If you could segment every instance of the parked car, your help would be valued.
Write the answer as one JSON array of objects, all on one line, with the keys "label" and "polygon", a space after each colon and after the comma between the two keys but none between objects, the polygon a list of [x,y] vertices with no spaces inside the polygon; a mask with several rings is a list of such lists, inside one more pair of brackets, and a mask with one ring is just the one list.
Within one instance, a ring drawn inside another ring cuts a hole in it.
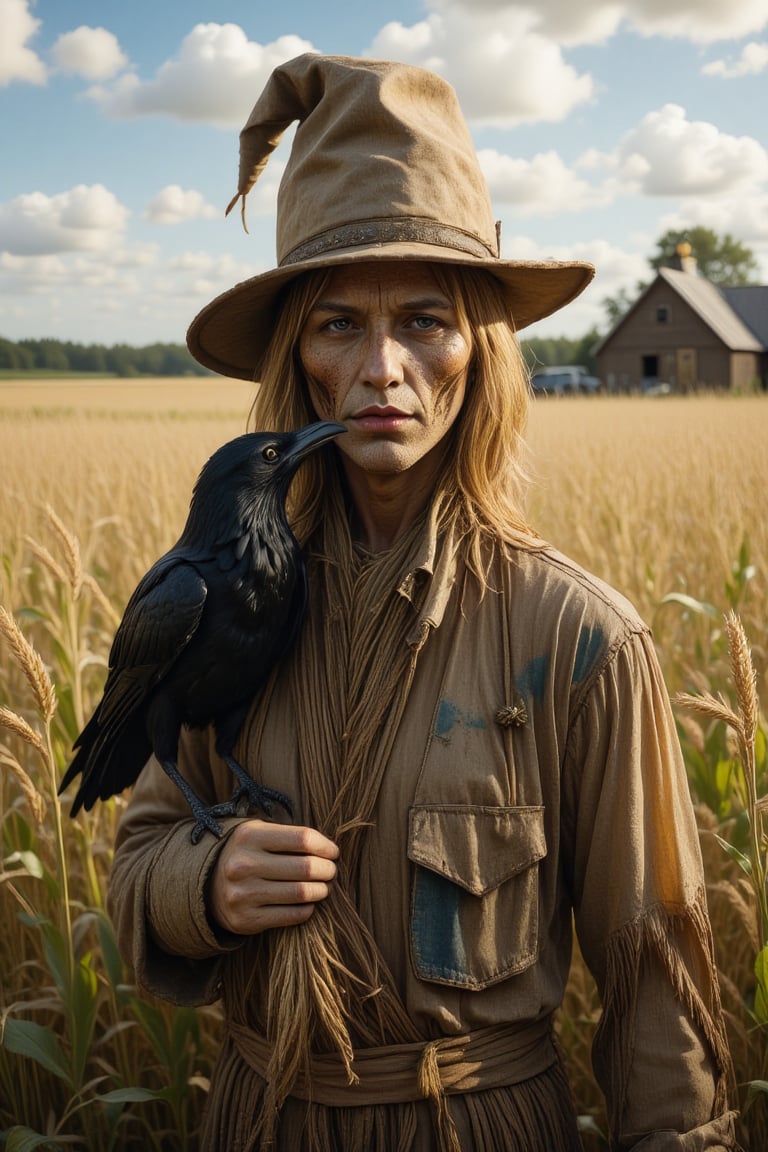
[{"label": "parked car", "polygon": [[532,385],[535,392],[556,395],[581,394],[592,394],[601,391],[601,383],[600,379],[589,374],[583,366],[568,366],[548,366],[539,369],[532,377]]},{"label": "parked car", "polygon": [[641,381],[640,390],[642,395],[648,397],[656,397],[669,395],[673,392],[673,388],[671,384],[667,382],[658,380],[656,377],[646,377]]}]

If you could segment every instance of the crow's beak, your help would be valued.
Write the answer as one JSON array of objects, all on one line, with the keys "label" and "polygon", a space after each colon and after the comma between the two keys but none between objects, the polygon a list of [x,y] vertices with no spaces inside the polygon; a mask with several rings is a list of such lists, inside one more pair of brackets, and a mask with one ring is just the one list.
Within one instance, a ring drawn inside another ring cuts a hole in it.
[{"label": "crow's beak", "polygon": [[283,456],[283,463],[291,468],[295,466],[307,456],[325,442],[346,431],[345,426],[336,422],[322,421],[307,426],[294,433],[294,443],[287,453]]}]

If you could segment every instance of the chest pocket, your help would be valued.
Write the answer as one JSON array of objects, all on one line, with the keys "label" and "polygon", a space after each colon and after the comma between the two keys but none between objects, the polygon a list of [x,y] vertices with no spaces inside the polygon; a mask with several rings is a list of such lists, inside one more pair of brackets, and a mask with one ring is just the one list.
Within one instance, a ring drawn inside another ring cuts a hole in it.
[{"label": "chest pocket", "polygon": [[520,972],[534,963],[538,952],[539,901],[538,862],[546,856],[543,806],[495,807],[460,805],[419,806],[409,809],[408,857],[414,864],[410,918],[410,942],[413,967],[419,979],[479,990]]}]

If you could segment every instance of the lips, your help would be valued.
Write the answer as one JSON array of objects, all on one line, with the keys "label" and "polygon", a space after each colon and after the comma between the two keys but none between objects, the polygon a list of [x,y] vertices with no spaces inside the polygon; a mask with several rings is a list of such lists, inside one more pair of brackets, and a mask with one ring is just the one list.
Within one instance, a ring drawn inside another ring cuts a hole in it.
[{"label": "lips", "polygon": [[374,416],[399,416],[408,417],[408,413],[394,406],[389,405],[385,406],[375,405],[371,405],[362,410],[354,415],[355,419],[363,417]]},{"label": "lips", "polygon": [[356,427],[365,431],[393,431],[405,425],[407,421],[411,419],[411,414],[392,406],[383,406],[371,405],[356,413],[350,418]]}]

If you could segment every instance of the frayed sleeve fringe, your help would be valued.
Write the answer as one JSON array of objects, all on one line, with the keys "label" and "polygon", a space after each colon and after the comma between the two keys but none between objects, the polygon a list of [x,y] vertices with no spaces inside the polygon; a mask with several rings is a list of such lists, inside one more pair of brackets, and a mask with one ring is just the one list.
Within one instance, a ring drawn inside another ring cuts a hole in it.
[{"label": "frayed sleeve fringe", "polygon": [[[594,1043],[595,1061],[603,1070],[604,1088],[607,1098],[610,1130],[614,1135],[620,1133],[628,1097],[634,1052],[635,1025],[640,977],[644,960],[654,958],[660,962],[681,1008],[703,1036],[710,1050],[715,1072],[713,1119],[727,1115],[728,1090],[732,1083],[732,1069],[719,995],[711,933],[703,890],[690,905],[672,910],[657,904],[613,934],[606,945],[604,986],[602,990],[603,1012]],[[694,978],[680,950],[679,941],[686,936],[691,939],[709,978],[704,981]]]}]

